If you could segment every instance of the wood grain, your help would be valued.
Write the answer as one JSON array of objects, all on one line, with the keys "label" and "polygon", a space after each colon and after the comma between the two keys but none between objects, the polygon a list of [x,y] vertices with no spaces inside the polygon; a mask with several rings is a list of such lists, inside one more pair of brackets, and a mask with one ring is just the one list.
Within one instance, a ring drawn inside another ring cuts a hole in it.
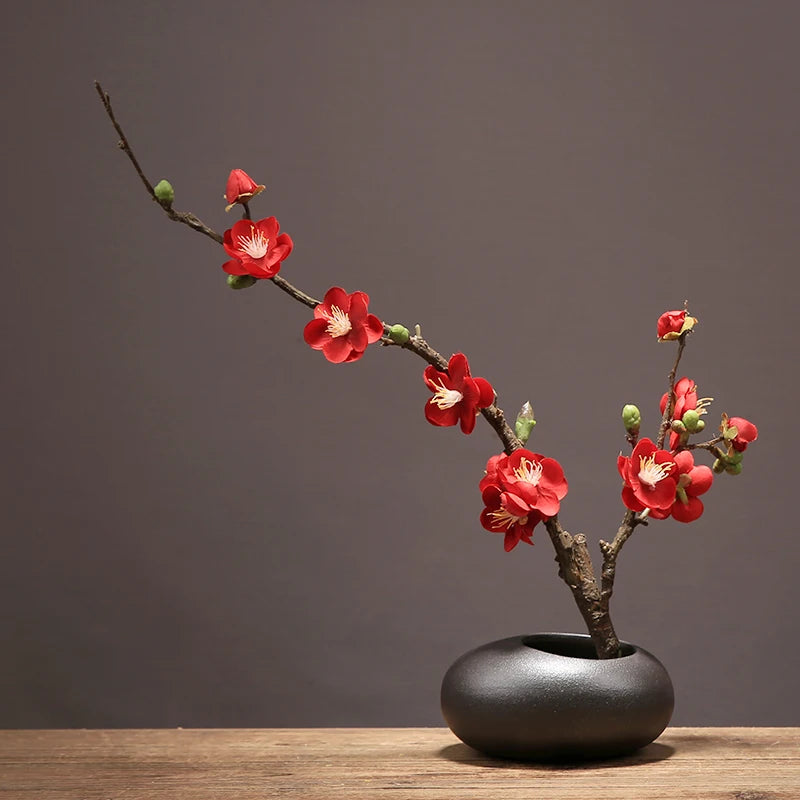
[{"label": "wood grain", "polygon": [[484,757],[460,743],[448,730],[423,728],[371,729],[143,730],[0,731],[0,800],[262,800],[270,798],[325,800],[340,798],[403,800],[523,800],[676,800],[800,800],[800,728],[670,728],[659,740],[630,758],[585,765],[542,766],[499,761]]}]

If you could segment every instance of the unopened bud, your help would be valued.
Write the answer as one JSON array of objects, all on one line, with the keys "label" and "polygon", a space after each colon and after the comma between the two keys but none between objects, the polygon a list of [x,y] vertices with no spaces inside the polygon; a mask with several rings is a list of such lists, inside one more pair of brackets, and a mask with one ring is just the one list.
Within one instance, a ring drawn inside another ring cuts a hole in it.
[{"label": "unopened bud", "polygon": [[167,207],[171,206],[174,201],[175,195],[172,185],[167,180],[163,179],[153,187],[153,191],[158,201],[163,205]]},{"label": "unopened bud", "polygon": [[697,432],[699,423],[701,422],[700,415],[696,410],[688,410],[683,415],[681,420],[686,429],[691,433]]},{"label": "unopened bud", "polygon": [[716,459],[712,466],[712,472],[719,474],[725,471],[726,466],[724,461],[720,459]]},{"label": "unopened bud", "polygon": [[742,473],[743,467],[743,463],[731,463],[724,469],[728,474],[737,475]]},{"label": "unopened bud", "polygon": [[637,406],[632,404],[626,404],[622,410],[622,420],[626,431],[630,434],[636,435],[639,433],[641,420],[641,415]]},{"label": "unopened bud", "polygon": [[533,410],[530,402],[526,401],[521,408],[516,418],[515,425],[515,433],[517,437],[524,445],[527,441],[536,423]]},{"label": "unopened bud", "polygon": [[230,288],[236,290],[245,289],[254,285],[258,281],[255,277],[248,275],[228,275],[227,279],[227,283]]},{"label": "unopened bud", "polygon": [[680,434],[684,434],[687,432],[687,428],[682,421],[678,420],[673,420],[670,427],[673,432]]},{"label": "unopened bud", "polygon": [[391,326],[389,333],[389,338],[397,344],[402,345],[408,342],[410,338],[410,332],[406,327],[400,324],[396,324]]}]

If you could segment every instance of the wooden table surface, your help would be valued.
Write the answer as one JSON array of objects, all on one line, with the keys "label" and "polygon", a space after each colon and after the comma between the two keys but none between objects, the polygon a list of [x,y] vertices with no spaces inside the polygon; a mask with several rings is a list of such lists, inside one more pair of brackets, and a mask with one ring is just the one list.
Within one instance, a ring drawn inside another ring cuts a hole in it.
[{"label": "wooden table surface", "polygon": [[670,728],[655,742],[632,757],[586,765],[541,766],[487,759],[459,742],[448,730],[435,728],[363,729],[61,730],[0,730],[0,800],[251,800],[269,798],[328,800],[336,798],[433,800],[533,800],[676,800],[800,800],[800,728]]}]

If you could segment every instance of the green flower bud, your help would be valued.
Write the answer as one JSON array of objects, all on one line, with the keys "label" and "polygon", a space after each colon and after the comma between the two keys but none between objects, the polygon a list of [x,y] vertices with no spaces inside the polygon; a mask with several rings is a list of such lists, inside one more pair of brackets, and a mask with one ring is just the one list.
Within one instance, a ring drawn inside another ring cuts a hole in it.
[{"label": "green flower bud", "polygon": [[156,197],[161,204],[168,207],[174,202],[175,194],[172,185],[167,180],[163,179],[156,184],[153,190]]},{"label": "green flower bud", "polygon": [[228,275],[227,279],[227,283],[230,288],[236,290],[245,289],[254,285],[258,281],[255,277],[248,275]]},{"label": "green flower bud", "polygon": [[736,464],[740,464],[743,462],[744,454],[743,452],[733,450],[733,451],[727,454],[725,459],[726,463],[735,465]]},{"label": "green flower bud", "polygon": [[683,434],[687,433],[687,429],[683,422],[679,420],[673,420],[670,427],[672,431],[679,434]]},{"label": "green flower bud", "polygon": [[699,433],[703,431],[705,427],[705,421],[701,419],[696,423],[694,431],[695,433]]},{"label": "green flower bud", "polygon": [[724,461],[720,459],[716,459],[712,466],[712,472],[719,474],[725,471],[726,466]]},{"label": "green flower bud", "polygon": [[695,410],[687,410],[682,417],[682,422],[686,429],[691,433],[696,432],[698,423],[700,423],[700,414]]},{"label": "green flower bud", "polygon": [[622,419],[626,432],[635,435],[639,434],[641,419],[641,415],[637,406],[632,404],[626,404],[622,410]]},{"label": "green flower bud", "polygon": [[530,402],[526,401],[523,405],[518,414],[515,423],[515,433],[517,438],[525,445],[532,431],[536,424],[532,407]]},{"label": "green flower bud", "polygon": [[725,469],[726,472],[730,474],[735,475],[741,474],[743,467],[743,463],[730,463]]},{"label": "green flower bud", "polygon": [[389,334],[390,339],[397,344],[402,345],[408,342],[410,338],[410,332],[406,327],[400,324],[396,324],[391,326]]}]

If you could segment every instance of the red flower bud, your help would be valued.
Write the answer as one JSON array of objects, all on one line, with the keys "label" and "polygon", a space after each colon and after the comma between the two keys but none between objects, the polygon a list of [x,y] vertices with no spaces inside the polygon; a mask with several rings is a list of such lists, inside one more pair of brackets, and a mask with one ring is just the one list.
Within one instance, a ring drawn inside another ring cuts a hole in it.
[{"label": "red flower bud", "polygon": [[756,440],[758,436],[758,431],[756,426],[752,423],[744,418],[738,417],[729,417],[727,421],[723,420],[723,426],[728,429],[732,428],[736,428],[736,435],[729,441],[734,450],[741,452],[745,450],[748,444]]},{"label": "red flower bud", "polygon": [[225,197],[229,204],[225,210],[228,211],[237,203],[246,203],[265,189],[264,185],[256,184],[253,180],[247,173],[240,169],[233,169],[229,175],[226,187]]},{"label": "red flower bud", "polygon": [[659,341],[667,341],[679,338],[682,334],[691,329],[696,323],[698,319],[688,316],[686,310],[674,310],[666,312],[659,317],[657,324],[657,333]]}]

